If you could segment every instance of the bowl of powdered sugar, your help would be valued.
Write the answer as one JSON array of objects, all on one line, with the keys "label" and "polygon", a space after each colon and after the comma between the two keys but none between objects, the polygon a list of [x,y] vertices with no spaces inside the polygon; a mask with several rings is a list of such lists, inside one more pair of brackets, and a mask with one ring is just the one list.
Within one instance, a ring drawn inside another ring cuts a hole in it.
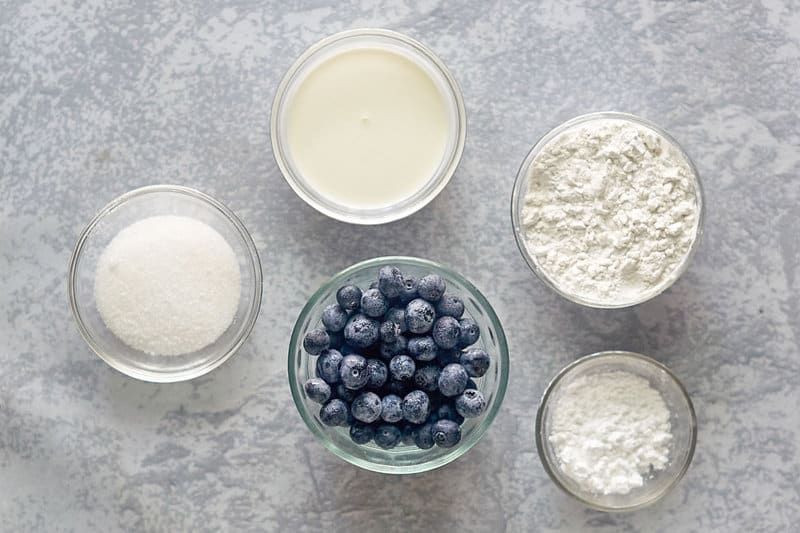
[{"label": "bowl of powdered sugar", "polygon": [[533,147],[519,170],[512,195],[512,219],[518,247],[533,272],[556,292],[577,303],[597,308],[618,308],[639,304],[663,292],[685,271],[702,233],[703,201],[698,174],[691,160],[674,139],[658,126],[629,114],[605,112],[579,116],[553,129]]},{"label": "bowl of powdered sugar", "polygon": [[70,264],[69,293],[73,313],[82,335],[92,349],[112,367],[134,378],[155,382],[171,382],[192,379],[213,370],[234,354],[251,332],[260,308],[262,285],[261,266],[255,245],[241,221],[225,206],[199,191],[179,186],[159,185],[136,189],[117,198],[100,211],[81,234]]},{"label": "bowl of powdered sugar", "polygon": [[552,380],[543,396],[536,419],[536,438],[539,454],[546,471],[559,487],[588,506],[605,511],[629,511],[649,505],[666,495],[681,479],[691,463],[696,443],[696,418],[692,403],[685,389],[668,368],[652,359],[632,352],[610,351],[586,356],[567,366]]}]

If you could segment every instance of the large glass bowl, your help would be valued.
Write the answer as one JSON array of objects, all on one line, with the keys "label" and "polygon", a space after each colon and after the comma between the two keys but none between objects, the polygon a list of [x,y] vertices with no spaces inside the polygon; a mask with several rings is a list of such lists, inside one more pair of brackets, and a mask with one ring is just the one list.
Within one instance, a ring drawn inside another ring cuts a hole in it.
[{"label": "large glass bowl", "polygon": [[[262,290],[262,270],[255,244],[241,221],[225,206],[207,195],[193,189],[170,185],[157,185],[136,189],[120,196],[106,206],[94,217],[81,234],[71,259],[68,291],[73,314],[81,334],[93,351],[109,365],[128,376],[149,382],[174,382],[187,380],[206,374],[229,359],[243,343],[253,328],[260,309]],[[177,356],[154,356],[128,346],[114,335],[104,322],[97,308],[94,291],[94,279],[98,260],[103,251],[120,230],[142,219],[159,215],[174,215],[190,217],[207,224],[219,233],[230,245],[238,260],[241,279],[239,305],[232,322],[216,341],[200,350]]]},{"label": "large glass bowl", "polygon": [[[631,114],[616,112],[597,112],[578,116],[563,123],[549,131],[534,145],[525,158],[517,174],[513,188],[511,202],[511,218],[514,235],[519,251],[533,273],[548,287],[563,297],[576,303],[590,307],[607,309],[630,307],[644,302],[660,294],[671,286],[686,270],[697,248],[702,235],[705,212],[702,187],[698,171],[688,154],[670,134],[656,124]],[[681,262],[662,283],[640,294],[635,298],[610,301],[592,299],[562,289],[556,280],[542,266],[538,258],[528,247],[525,241],[525,229],[522,223],[522,212],[525,196],[528,191],[532,165],[545,146],[565,132],[577,126],[596,121],[602,121],[609,119],[626,121],[653,131],[676,149],[685,160],[691,171],[695,189],[697,208],[697,218],[694,238],[690,248]]]},{"label": "large glass bowl", "polygon": [[[507,342],[499,320],[489,303],[476,287],[458,273],[431,261],[410,257],[380,257],[358,263],[340,272],[316,291],[300,313],[292,333],[289,350],[288,367],[290,388],[299,413],[314,436],[331,452],[354,465],[376,472],[399,474],[424,472],[447,464],[461,456],[474,446],[489,427],[500,409],[507,386],[509,361]],[[492,363],[486,376],[474,380],[488,401],[487,410],[481,417],[467,420],[462,426],[462,439],[456,447],[448,449],[435,446],[427,450],[402,445],[390,450],[384,450],[374,444],[360,445],[351,442],[347,428],[325,426],[319,419],[320,405],[308,398],[304,389],[305,380],[315,376],[316,356],[310,356],[303,350],[302,342],[307,330],[321,326],[321,310],[335,300],[335,294],[340,286],[351,283],[364,289],[377,278],[378,270],[385,265],[395,265],[406,275],[419,277],[428,273],[438,273],[447,280],[447,292],[460,295],[465,302],[465,315],[474,318],[481,328],[481,336],[475,346],[483,348],[490,354]]]},{"label": "large glass bowl", "polygon": [[[540,458],[547,473],[557,486],[589,507],[603,511],[630,511],[650,505],[665,496],[682,478],[691,463],[695,449],[697,425],[694,408],[686,390],[676,377],[666,366],[644,355],[622,351],[605,351],[582,357],[561,370],[548,386],[543,396],[537,414],[535,432],[536,443]],[[669,452],[669,460],[665,468],[646,478],[643,486],[632,490],[626,494],[605,495],[588,492],[562,471],[559,460],[548,439],[552,417],[551,407],[561,396],[567,386],[581,376],[616,371],[622,371],[631,373],[647,380],[652,388],[659,392],[669,410],[672,439]]]},{"label": "large glass bowl", "polygon": [[[459,163],[464,149],[466,133],[466,111],[460,87],[454,77],[439,57],[425,45],[403,34],[385,29],[364,28],[344,31],[330,36],[310,46],[287,71],[278,88],[273,102],[270,123],[271,142],[276,163],[290,187],[309,205],[325,215],[344,222],[366,225],[381,224],[401,219],[421,209],[435,198],[449,182]],[[287,109],[298,86],[319,65],[336,54],[356,49],[378,49],[387,50],[403,56],[412,61],[428,74],[439,89],[447,105],[448,123],[448,137],[442,160],[425,184],[412,195],[388,206],[372,208],[357,208],[336,202],[319,193],[303,175],[294,161],[288,147],[287,128]]]}]

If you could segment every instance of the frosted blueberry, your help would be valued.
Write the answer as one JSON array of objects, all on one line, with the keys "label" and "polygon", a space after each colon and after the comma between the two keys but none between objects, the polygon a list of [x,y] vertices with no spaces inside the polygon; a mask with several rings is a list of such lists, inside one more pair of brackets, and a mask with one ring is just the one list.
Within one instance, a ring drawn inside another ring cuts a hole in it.
[{"label": "frosted blueberry", "polygon": [[409,356],[401,354],[393,357],[389,364],[389,370],[391,375],[394,380],[403,381],[407,381],[411,379],[416,369],[414,361]]},{"label": "frosted blueberry", "polygon": [[442,395],[449,397],[459,396],[465,390],[467,382],[469,378],[466,371],[462,365],[458,364],[449,364],[442,369],[439,377],[438,384],[439,389]]},{"label": "frosted blueberry", "polygon": [[372,392],[366,392],[357,396],[353,401],[350,408],[353,416],[356,420],[367,423],[371,423],[379,419],[381,415],[382,401],[378,395]]},{"label": "frosted blueberry", "polygon": [[307,353],[311,355],[319,355],[324,350],[328,348],[330,344],[330,339],[327,332],[321,328],[316,328],[307,332],[303,341],[303,346]]},{"label": "frosted blueberry", "polygon": [[313,401],[317,403],[323,404],[329,400],[331,396],[331,389],[328,383],[326,383],[323,379],[317,378],[311,378],[306,381],[304,385],[304,389],[308,397]]},{"label": "frosted blueberry", "polygon": [[442,297],[446,289],[446,282],[439,274],[428,274],[419,280],[418,285],[418,292],[419,296],[430,302],[438,302]]},{"label": "frosted blueberry", "polygon": [[461,395],[457,397],[455,404],[456,409],[459,414],[466,418],[473,418],[479,416],[485,411],[487,404],[484,396],[480,391],[472,389],[466,389]]},{"label": "frosted blueberry", "polygon": [[419,361],[431,361],[435,359],[437,355],[438,347],[431,336],[425,336],[423,337],[416,337],[409,340],[407,349],[409,354]]},{"label": "frosted blueberry", "polygon": [[356,348],[366,348],[376,343],[379,338],[379,329],[380,325],[377,321],[362,314],[356,314],[348,320],[344,330],[345,341]]},{"label": "frosted blueberry", "polygon": [[328,332],[339,332],[344,329],[348,318],[347,312],[338,304],[330,304],[323,309],[321,318],[324,325]]},{"label": "frosted blueberry", "polygon": [[432,329],[432,336],[435,343],[442,349],[450,349],[454,348],[458,345],[460,332],[459,322],[454,318],[447,315],[436,320]]},{"label": "frosted blueberry", "polygon": [[369,289],[363,293],[361,300],[361,312],[365,315],[372,318],[378,318],[383,316],[388,309],[388,303],[386,297],[377,289]]},{"label": "frosted blueberry", "polygon": [[458,347],[464,348],[474,344],[480,338],[480,329],[477,323],[472,318],[462,318],[459,322],[459,327],[460,329]]},{"label": "frosted blueberry", "polygon": [[381,293],[385,295],[388,299],[393,299],[398,297],[402,291],[404,286],[404,279],[402,273],[397,267],[391,266],[384,266],[379,270],[378,279],[378,287]]},{"label": "frosted blueberry", "polygon": [[349,312],[354,312],[359,308],[362,296],[362,292],[360,288],[354,285],[346,285],[337,290],[336,298],[339,305],[345,310]]},{"label": "frosted blueberry", "polygon": [[418,298],[408,303],[405,310],[406,321],[409,331],[416,334],[423,334],[429,332],[433,324],[435,317],[435,311],[432,305],[424,299]]},{"label": "frosted blueberry", "polygon": [[317,360],[316,367],[317,376],[321,378],[331,385],[337,383],[339,380],[339,367],[343,358],[342,354],[338,350],[332,349],[327,349],[322,352]]},{"label": "frosted blueberry", "polygon": [[363,388],[367,383],[369,379],[367,360],[361,355],[352,354],[343,357],[339,369],[339,376],[341,381],[348,389],[355,390]]},{"label": "frosted blueberry", "polygon": [[444,295],[437,304],[435,309],[438,316],[449,316],[459,320],[462,316],[465,309],[464,303],[460,297],[456,295]]},{"label": "frosted blueberry", "polygon": [[347,425],[349,417],[349,409],[346,403],[340,399],[333,399],[322,405],[319,416],[323,424],[330,426],[343,426]]},{"label": "frosted blueberry", "polygon": [[415,390],[406,395],[402,402],[402,407],[403,417],[408,421],[415,424],[421,424],[425,422],[430,412],[430,401],[428,395],[424,392],[419,390]]},{"label": "frosted blueberry", "polygon": [[388,394],[381,399],[382,408],[380,416],[385,422],[392,423],[398,422],[403,419],[402,402],[402,398],[395,394]]},{"label": "frosted blueberry", "polygon": [[461,433],[460,426],[454,421],[443,419],[445,420],[440,420],[433,424],[432,429],[432,436],[433,440],[439,447],[446,448],[450,448],[458,444],[461,438]]},{"label": "frosted blueberry", "polygon": [[384,449],[390,449],[395,447],[401,440],[401,432],[396,426],[389,424],[382,424],[377,426],[373,439],[378,446]]},{"label": "frosted blueberry", "polygon": [[478,348],[472,348],[462,353],[460,357],[460,362],[464,367],[470,377],[477,378],[481,377],[485,375],[490,365],[490,358],[488,354],[485,350]]}]

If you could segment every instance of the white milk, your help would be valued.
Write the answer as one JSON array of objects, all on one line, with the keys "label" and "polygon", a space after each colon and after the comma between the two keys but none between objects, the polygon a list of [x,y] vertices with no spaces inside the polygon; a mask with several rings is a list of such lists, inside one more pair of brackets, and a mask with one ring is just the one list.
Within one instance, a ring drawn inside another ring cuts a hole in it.
[{"label": "white milk", "polygon": [[286,115],[286,126],[289,155],[310,187],[333,202],[353,208],[378,208],[392,205],[411,196],[428,182],[442,161],[447,146],[449,125],[446,101],[433,79],[423,68],[399,53],[377,48],[344,51],[323,61],[302,80],[290,100]]}]

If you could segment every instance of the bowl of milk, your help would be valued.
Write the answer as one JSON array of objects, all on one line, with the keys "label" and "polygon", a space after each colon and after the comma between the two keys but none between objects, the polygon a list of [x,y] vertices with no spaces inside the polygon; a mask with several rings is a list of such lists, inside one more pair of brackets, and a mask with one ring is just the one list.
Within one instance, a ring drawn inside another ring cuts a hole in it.
[{"label": "bowl of milk", "polygon": [[292,65],[280,84],[272,107],[271,132],[273,151],[278,166],[290,186],[305,202],[323,214],[344,222],[359,224],[381,224],[404,218],[424,207],[447,185],[461,159],[466,135],[466,115],[460,88],[441,60],[422,44],[402,34],[382,29],[357,29],[334,34],[311,46]]}]

